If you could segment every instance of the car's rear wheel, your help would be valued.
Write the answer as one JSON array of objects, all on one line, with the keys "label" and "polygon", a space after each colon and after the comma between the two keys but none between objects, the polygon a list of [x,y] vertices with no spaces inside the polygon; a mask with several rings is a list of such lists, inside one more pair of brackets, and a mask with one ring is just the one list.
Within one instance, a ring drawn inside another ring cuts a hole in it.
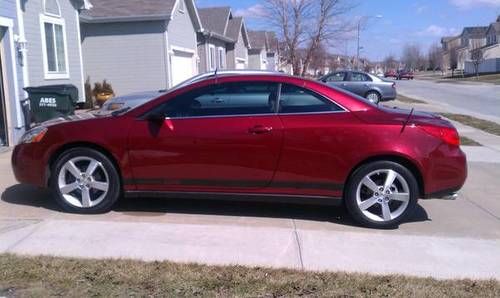
[{"label": "car's rear wheel", "polygon": [[395,227],[406,219],[414,210],[416,206],[418,194],[418,184],[413,174],[405,167],[397,163],[388,161],[377,161],[362,166],[355,171],[348,183],[345,198],[346,207],[353,218],[359,223],[365,226],[373,228],[388,228]]},{"label": "car's rear wheel", "polygon": [[374,91],[369,91],[366,95],[365,97],[370,101],[376,104],[378,104],[380,102],[381,98],[380,94],[378,92]]},{"label": "car's rear wheel", "polygon": [[51,181],[51,187],[56,195],[56,200],[65,211],[77,213],[101,213],[109,211],[117,200],[120,194],[121,189],[119,175],[113,163],[103,154],[98,151],[87,148],[74,148],[63,153],[54,164]]}]

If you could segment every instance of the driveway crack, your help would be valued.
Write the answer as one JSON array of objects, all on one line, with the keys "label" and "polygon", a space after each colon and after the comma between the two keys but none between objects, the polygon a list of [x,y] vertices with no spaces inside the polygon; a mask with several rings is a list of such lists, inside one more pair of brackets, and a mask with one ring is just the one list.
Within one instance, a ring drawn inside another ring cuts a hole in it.
[{"label": "driveway crack", "polygon": [[8,253],[22,242],[24,241],[31,236],[42,227],[45,221],[41,221],[41,222],[35,225],[32,230],[20,239],[14,242],[13,244],[9,245],[5,251],[7,253]]},{"label": "driveway crack", "polygon": [[304,266],[302,252],[302,248],[299,235],[297,229],[295,219],[292,219],[293,228],[294,234],[298,249],[298,255],[300,263],[301,270],[304,270]]}]

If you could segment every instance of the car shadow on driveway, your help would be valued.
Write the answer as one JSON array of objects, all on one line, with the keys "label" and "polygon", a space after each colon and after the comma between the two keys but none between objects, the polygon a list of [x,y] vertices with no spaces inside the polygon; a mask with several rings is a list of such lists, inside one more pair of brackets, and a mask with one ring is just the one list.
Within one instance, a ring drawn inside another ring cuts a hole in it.
[{"label": "car shadow on driveway", "polygon": [[[317,205],[309,204],[298,204],[275,202],[269,197],[269,202],[233,201],[212,199],[170,198],[129,198],[125,197],[120,199],[114,207],[112,211],[129,216],[148,217],[162,215],[166,213],[177,214],[188,214],[233,216],[294,219],[336,223],[349,226],[358,226],[342,206]],[[27,185],[18,184],[7,188],[1,195],[1,201],[11,204],[37,207],[59,212],[63,212],[53,198],[51,191]],[[415,222],[430,221],[427,212],[418,204],[413,216],[405,222]]]}]

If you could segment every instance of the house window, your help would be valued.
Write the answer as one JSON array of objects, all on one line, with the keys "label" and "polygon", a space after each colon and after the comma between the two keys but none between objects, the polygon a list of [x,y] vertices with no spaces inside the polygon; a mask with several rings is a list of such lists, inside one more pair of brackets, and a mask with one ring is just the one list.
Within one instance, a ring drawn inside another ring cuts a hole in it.
[{"label": "house window", "polygon": [[224,48],[219,47],[217,50],[218,50],[218,68],[224,68],[225,57],[225,53]]},{"label": "house window", "polygon": [[44,3],[44,10],[45,14],[49,15],[56,16],[60,17],[61,16],[59,3],[58,0],[45,0]]},{"label": "house window", "polygon": [[56,79],[67,78],[69,77],[67,69],[67,56],[65,32],[65,25],[63,19],[41,15],[40,18],[42,39],[43,61],[44,63],[45,79]]},{"label": "house window", "polygon": [[209,45],[209,64],[210,70],[215,70],[216,68],[216,56],[215,47],[213,45]]}]

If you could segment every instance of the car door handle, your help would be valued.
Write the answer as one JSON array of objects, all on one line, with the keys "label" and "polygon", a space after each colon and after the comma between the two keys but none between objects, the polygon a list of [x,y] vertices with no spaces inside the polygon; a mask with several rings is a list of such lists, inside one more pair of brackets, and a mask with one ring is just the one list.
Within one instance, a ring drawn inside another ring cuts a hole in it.
[{"label": "car door handle", "polygon": [[212,103],[222,103],[225,101],[223,99],[219,98],[214,98],[216,99],[212,100]]},{"label": "car door handle", "polygon": [[274,128],[261,125],[256,125],[256,126],[249,128],[248,132],[252,134],[259,134],[270,133],[273,129]]},{"label": "car door handle", "polygon": [[342,83],[341,86],[347,86],[347,83]]}]

